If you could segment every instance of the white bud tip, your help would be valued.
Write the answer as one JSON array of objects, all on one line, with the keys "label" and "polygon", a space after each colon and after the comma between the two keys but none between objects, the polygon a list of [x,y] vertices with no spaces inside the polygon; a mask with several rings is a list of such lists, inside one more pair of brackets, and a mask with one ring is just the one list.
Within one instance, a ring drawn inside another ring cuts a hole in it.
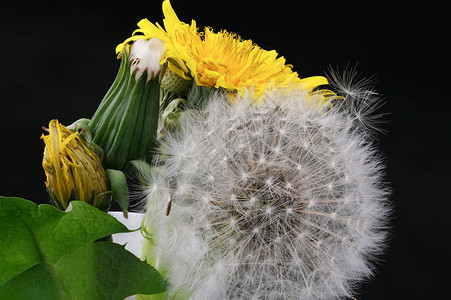
[{"label": "white bud tip", "polygon": [[131,48],[130,58],[131,66],[131,73],[137,71],[136,78],[140,78],[145,70],[147,70],[148,78],[152,78],[156,74],[160,72],[162,67],[160,63],[164,56],[165,49],[165,45],[160,39],[156,38],[152,38],[148,40],[136,40],[133,44]]}]

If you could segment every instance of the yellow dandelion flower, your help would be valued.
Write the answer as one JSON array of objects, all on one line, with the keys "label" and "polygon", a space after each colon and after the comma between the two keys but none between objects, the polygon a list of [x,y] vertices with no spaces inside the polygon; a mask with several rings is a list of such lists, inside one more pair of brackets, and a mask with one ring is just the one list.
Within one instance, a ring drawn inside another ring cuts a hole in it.
[{"label": "yellow dandelion flower", "polygon": [[72,132],[56,120],[52,120],[49,124],[49,134],[41,136],[45,144],[44,155],[42,165],[46,175],[46,186],[50,196],[55,205],[61,209],[66,209],[70,201],[74,200],[78,200],[89,203],[97,207],[102,206],[103,200],[109,201],[109,195],[101,194],[108,190],[108,180],[99,158],[96,153],[89,149],[80,138],[77,132]]},{"label": "yellow dandelion flower", "polygon": [[[240,93],[248,89],[253,89],[255,98],[259,99],[268,89],[281,88],[290,90],[299,88],[305,92],[310,93],[319,86],[328,84],[327,79],[321,76],[317,76],[300,79],[297,73],[292,71],[292,66],[286,63],[285,57],[278,57],[278,53],[274,50],[269,51],[262,49],[249,40],[244,40],[239,36],[224,30],[217,32],[208,27],[200,33],[194,20],[187,24],[179,20],[172,7],[169,0],[165,0],[162,5],[165,18],[163,19],[164,28],[158,23],[153,24],[145,18],[138,23],[139,29],[135,30],[132,36],[117,46],[116,51],[120,57],[122,49],[127,46],[129,42],[139,39],[148,39],[156,36],[166,44],[166,51],[165,56],[161,63],[168,63],[169,69],[185,79],[193,78],[198,86],[222,88],[232,92]],[[325,100],[329,94],[325,93],[319,94],[315,92],[316,96],[320,95],[321,99]]]},{"label": "yellow dandelion flower", "polygon": [[286,65],[283,57],[276,58],[278,55],[276,51],[266,51],[253,44],[251,40],[243,40],[238,36],[232,33],[225,31],[221,31],[216,33],[210,28],[205,28],[203,39],[200,44],[191,44],[192,48],[191,51],[180,53],[187,65],[197,85],[210,87],[223,88],[228,90],[241,92],[248,88],[254,89],[257,98],[269,88],[290,86],[295,84],[298,79],[297,73],[291,72],[291,65]]}]

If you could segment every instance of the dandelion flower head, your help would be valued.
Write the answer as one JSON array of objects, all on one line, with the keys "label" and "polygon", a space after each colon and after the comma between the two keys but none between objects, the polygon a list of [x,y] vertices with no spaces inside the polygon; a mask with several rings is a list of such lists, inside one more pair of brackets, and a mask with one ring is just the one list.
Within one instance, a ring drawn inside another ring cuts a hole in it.
[{"label": "dandelion flower head", "polygon": [[193,78],[198,86],[221,88],[229,91],[241,93],[246,89],[252,88],[256,99],[260,98],[268,89],[281,88],[291,89],[300,88],[310,92],[315,88],[328,83],[326,77],[316,76],[300,79],[297,73],[292,71],[292,66],[286,63],[285,57],[278,57],[278,53],[274,50],[268,51],[261,48],[249,40],[244,40],[236,34],[223,30],[215,33],[212,28],[207,27],[200,33],[194,20],[187,24],[179,20],[168,0],[163,2],[163,12],[165,17],[163,21],[164,29],[159,23],[154,24],[145,18],[138,23],[139,29],[135,30],[132,36],[117,46],[116,51],[119,55],[129,42],[139,39],[148,39],[152,37],[159,37],[166,45],[165,57],[160,63],[168,62],[169,69],[185,79]]}]

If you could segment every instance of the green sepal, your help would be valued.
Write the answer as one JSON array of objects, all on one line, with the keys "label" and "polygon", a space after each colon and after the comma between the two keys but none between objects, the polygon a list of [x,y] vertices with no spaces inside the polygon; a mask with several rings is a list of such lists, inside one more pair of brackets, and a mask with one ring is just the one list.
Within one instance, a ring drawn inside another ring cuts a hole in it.
[{"label": "green sepal", "polygon": [[73,132],[79,131],[79,136],[81,139],[90,150],[94,151],[99,158],[101,162],[103,162],[104,152],[102,148],[92,141],[92,132],[91,128],[89,124],[92,120],[85,118],[81,118],[70,125],[66,127]]},{"label": "green sepal", "polygon": [[171,130],[175,128],[178,128],[179,122],[178,122],[180,115],[181,110],[186,104],[187,100],[180,98],[176,98],[170,102],[164,110],[161,115],[161,119],[164,127],[167,130]]},{"label": "green sepal", "polygon": [[198,86],[193,80],[193,83],[187,98],[187,103],[189,108],[197,109],[198,108],[203,105],[208,98],[208,97],[215,89],[210,87],[202,86]]},{"label": "green sepal", "polygon": [[118,170],[110,169],[106,169],[106,173],[109,179],[112,195],[113,200],[119,203],[124,216],[124,218],[128,218],[129,196],[126,177],[124,172]]},{"label": "green sepal", "polygon": [[90,126],[89,127],[90,119],[84,118],[82,118],[72,123],[71,125],[67,126],[68,129],[75,132],[76,131],[86,131],[89,135],[90,137],[91,133]]},{"label": "green sepal", "polygon": [[104,156],[104,152],[102,148],[95,143],[91,141],[87,142],[86,143],[87,147],[95,153],[99,158],[100,162],[102,162],[103,164]]},{"label": "green sepal", "polygon": [[[109,211],[112,201],[112,191],[107,191],[97,194],[97,197],[102,197],[102,200],[98,203],[97,208],[102,211],[107,212]],[[105,197],[103,196],[110,194],[111,194],[111,196]]]},{"label": "green sepal", "polygon": [[132,160],[134,161],[130,161],[128,167],[126,168],[129,172],[127,173],[133,174],[141,185],[143,186],[147,185],[149,179],[151,178],[152,168],[150,164],[142,160]]}]

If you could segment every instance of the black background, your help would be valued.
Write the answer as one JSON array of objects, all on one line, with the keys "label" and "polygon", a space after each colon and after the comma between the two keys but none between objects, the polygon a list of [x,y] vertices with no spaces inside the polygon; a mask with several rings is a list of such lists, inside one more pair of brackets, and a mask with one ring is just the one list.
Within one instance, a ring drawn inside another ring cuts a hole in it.
[{"label": "black background", "polygon": [[[391,198],[394,208],[390,246],[379,266],[375,278],[362,286],[357,299],[444,299],[450,298],[449,277],[451,251],[447,244],[450,234],[449,187],[451,183],[449,138],[450,134],[449,114],[451,106],[449,87],[450,23],[447,19],[451,7],[444,1],[351,1],[305,1],[279,0],[270,2],[258,1],[191,1],[173,0],[172,4],[180,19],[186,22],[195,19],[199,27],[209,26],[239,33],[244,39],[251,39],[266,50],[277,49],[302,77],[324,74],[329,66],[355,65],[365,76],[377,76],[376,88],[383,94],[386,101],[380,112],[389,114],[383,127],[388,133],[380,136],[377,145],[384,155],[387,166],[386,180],[394,191]],[[49,203],[44,186],[45,177],[41,167],[43,147],[41,126],[56,118],[68,125],[78,118],[91,116],[114,79],[119,65],[114,52],[115,46],[129,36],[140,19],[147,18],[153,22],[162,20],[161,2],[148,0],[113,3],[105,1],[85,1],[36,3],[2,2],[0,13],[1,42],[0,75],[0,195],[25,197],[38,203]]]}]

